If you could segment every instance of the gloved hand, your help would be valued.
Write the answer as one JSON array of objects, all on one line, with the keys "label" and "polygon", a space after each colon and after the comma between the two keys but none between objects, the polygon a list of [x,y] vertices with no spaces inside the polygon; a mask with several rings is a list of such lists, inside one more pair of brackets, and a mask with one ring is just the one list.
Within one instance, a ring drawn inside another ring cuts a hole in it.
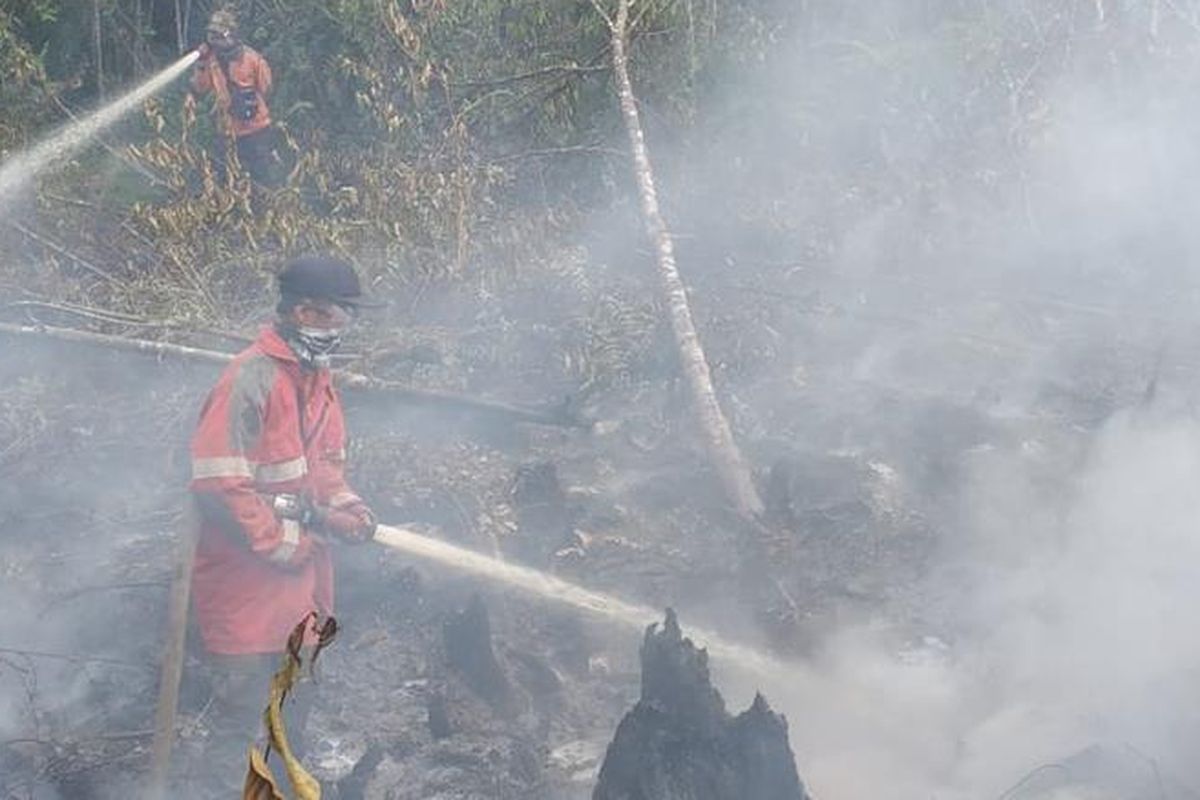
[{"label": "gloved hand", "polygon": [[207,43],[203,43],[197,47],[196,51],[199,56],[199,61],[203,63],[206,62],[211,61],[214,56],[214,53],[211,47]]},{"label": "gloved hand", "polygon": [[350,543],[361,543],[369,541],[373,538],[377,524],[373,515],[363,501],[356,502],[339,508],[319,507],[315,513],[315,519],[318,529]]},{"label": "gloved hand", "polygon": [[[314,555],[325,544],[315,532],[304,529],[290,532],[284,529],[283,541],[270,550],[261,553],[271,565],[279,569],[293,573],[303,571],[312,560]],[[288,521],[284,524],[297,524],[293,521]]]}]

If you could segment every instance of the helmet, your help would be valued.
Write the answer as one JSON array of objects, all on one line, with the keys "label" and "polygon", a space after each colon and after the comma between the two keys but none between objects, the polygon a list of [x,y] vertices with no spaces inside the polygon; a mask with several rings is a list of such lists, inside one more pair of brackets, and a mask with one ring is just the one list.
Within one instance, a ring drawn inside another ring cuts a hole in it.
[{"label": "helmet", "polygon": [[236,49],[239,43],[237,18],[231,9],[223,8],[213,12],[206,29],[206,39],[209,45],[219,51],[232,51]]},{"label": "helmet", "polygon": [[302,298],[328,301],[351,308],[375,306],[364,299],[359,279],[352,265],[347,261],[328,255],[311,254],[294,258],[287,262],[277,278],[281,300],[289,305]]},{"label": "helmet", "polygon": [[227,8],[222,8],[214,11],[211,16],[206,31],[230,32],[236,32],[238,27],[236,16],[232,10]]},{"label": "helmet", "polygon": [[302,365],[312,368],[328,368],[332,352],[340,345],[341,327],[305,327],[287,313],[306,299],[333,303],[345,310],[349,318],[360,307],[375,305],[364,301],[358,276],[350,263],[329,255],[304,255],[288,261],[278,276],[280,298],[278,307],[281,317],[278,323],[279,329]]}]

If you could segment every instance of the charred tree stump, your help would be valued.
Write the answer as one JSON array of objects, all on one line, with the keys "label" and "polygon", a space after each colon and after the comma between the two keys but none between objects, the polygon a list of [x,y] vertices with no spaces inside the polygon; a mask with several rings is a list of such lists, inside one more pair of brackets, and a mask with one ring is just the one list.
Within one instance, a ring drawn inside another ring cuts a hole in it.
[{"label": "charred tree stump", "polygon": [[448,738],[455,732],[450,720],[445,695],[442,691],[434,691],[426,699],[427,725],[431,736],[436,740]]},{"label": "charred tree stump", "polygon": [[513,507],[516,512],[519,534],[518,555],[526,562],[542,566],[550,556],[570,540],[572,529],[572,516],[555,465],[544,461],[519,466],[514,477],[511,495]]},{"label": "charred tree stump", "polygon": [[750,472],[716,396],[710,369],[693,320],[685,287],[676,264],[672,236],[659,207],[653,171],[638,111],[638,103],[629,74],[627,49],[630,0],[618,0],[615,14],[610,15],[599,0],[591,0],[593,6],[608,24],[611,35],[611,53],[620,106],[628,135],[646,232],[654,246],[661,288],[668,308],[676,346],[708,454],[729,500],[742,516],[756,519],[762,512],[763,506]]},{"label": "charred tree stump", "polygon": [[355,765],[349,774],[336,783],[336,800],[364,800],[367,786],[371,777],[385,757],[385,752],[379,744],[371,743],[362,757]]},{"label": "charred tree stump", "polygon": [[810,800],[799,778],[789,744],[785,717],[773,712],[760,694],[749,709],[736,717],[729,716],[719,692],[711,685],[706,652],[683,637],[674,613],[668,610],[664,625],[649,627],[641,650],[642,686],[640,701],[621,721],[603,762],[592,800]]},{"label": "charred tree stump", "polygon": [[443,639],[448,663],[459,674],[470,689],[500,714],[509,714],[514,711],[515,699],[512,685],[496,658],[491,639],[490,622],[486,608],[480,596],[475,594],[465,609],[452,615],[443,625]]}]

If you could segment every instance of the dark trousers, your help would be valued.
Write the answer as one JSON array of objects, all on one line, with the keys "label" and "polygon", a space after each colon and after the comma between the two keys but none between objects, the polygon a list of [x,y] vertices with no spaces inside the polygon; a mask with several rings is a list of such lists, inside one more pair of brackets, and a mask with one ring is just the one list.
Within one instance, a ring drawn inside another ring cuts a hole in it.
[{"label": "dark trousers", "polygon": [[[250,177],[254,183],[267,188],[277,188],[280,182],[276,178],[276,152],[277,132],[270,126],[259,131],[235,138],[237,158],[242,168]],[[228,169],[229,151],[229,137],[219,136],[214,141],[215,156],[214,165],[219,179],[224,180]]]},{"label": "dark trousers", "polygon": [[[263,716],[268,702],[271,677],[282,661],[283,655],[246,655],[234,656],[209,654],[208,658],[212,673],[212,702],[208,712],[209,736],[203,760],[216,792],[227,792],[226,797],[239,797],[247,771],[249,745],[254,742],[261,748],[267,740]],[[313,684],[301,682],[284,702],[284,721],[289,743],[297,757],[303,757],[305,750],[305,728],[313,703]],[[272,758],[271,763],[279,765],[277,758]]]}]

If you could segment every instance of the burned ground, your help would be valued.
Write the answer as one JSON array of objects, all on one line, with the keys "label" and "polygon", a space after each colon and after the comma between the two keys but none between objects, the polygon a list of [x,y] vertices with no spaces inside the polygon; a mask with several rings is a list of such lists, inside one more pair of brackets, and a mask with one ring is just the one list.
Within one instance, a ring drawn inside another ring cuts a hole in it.
[{"label": "burned ground", "polygon": [[[0,234],[1,319],[235,351],[270,317],[272,271],[282,255],[317,248],[352,254],[387,310],[365,315],[339,363],[384,380],[558,411],[588,426],[544,425],[348,392],[351,479],[386,522],[430,525],[438,537],[658,609],[678,608],[684,636],[701,627],[783,660],[786,669],[757,671],[713,656],[711,685],[768,731],[775,724],[754,691],[785,715],[799,779],[818,797],[1038,797],[1069,789],[1063,775],[1136,793],[1198,781],[1191,673],[1200,656],[1184,609],[1194,607],[1196,484],[1196,188],[1193,3],[775,3],[646,3],[632,54],[663,201],[719,395],[767,507],[762,519],[745,521],[725,501],[694,424],[631,190],[599,21],[584,3],[379,4],[337,17],[308,0],[300,14],[286,4],[243,3],[254,37],[277,66],[280,114],[296,169],[286,190],[270,197],[205,180],[206,122],[181,122],[174,89],[6,207]],[[145,775],[170,566],[186,474],[183,447],[215,367],[64,344],[33,334],[0,343],[0,797],[126,797]],[[331,797],[589,797],[621,720],[639,704],[641,633],[372,547],[338,549],[340,640],[321,658],[311,760]],[[0,146],[13,155],[59,121],[58,107],[99,97],[78,32],[92,29],[75,2],[56,20],[1,9],[0,53]],[[141,79],[174,47],[170,3],[150,3],[156,39],[130,33],[121,2],[98,21],[110,78]],[[177,780],[198,779],[209,692],[200,658],[187,658]]]},{"label": "burned ground", "polygon": [[[809,401],[789,432],[805,447],[748,439],[769,508],[763,524],[747,525],[715,498],[713,479],[690,439],[670,382],[646,380],[631,388],[636,404],[602,397],[586,409],[597,420],[593,431],[573,430],[370,404],[350,407],[352,478],[385,519],[429,524],[450,541],[534,566],[633,601],[687,609],[685,618],[788,657],[819,659],[836,632],[861,624],[885,625],[898,654],[915,641],[954,642],[964,620],[929,591],[930,564],[938,563],[973,471],[1019,457],[1045,478],[1037,490],[1053,496],[1084,452],[1087,430],[1067,431],[1052,413],[1007,420],[900,389],[841,407]],[[24,650],[119,660],[126,663],[61,661],[29,655],[5,655],[8,791],[20,793],[32,780],[76,797],[89,785],[103,798],[135,781],[146,759],[171,545],[183,477],[177,458],[195,408],[212,376],[211,367],[144,363],[138,355],[104,354],[87,357],[47,343],[12,365],[7,422],[13,432],[5,490],[18,500],[5,504],[6,640]],[[587,797],[617,723],[638,699],[637,633],[370,547],[339,551],[341,640],[325,655],[316,691],[323,701],[311,724],[317,772],[336,797]],[[206,766],[188,758],[203,735],[207,690],[200,660],[192,656],[187,666],[179,780],[195,778]],[[801,713],[785,676],[752,678],[768,698],[780,691],[790,715]],[[477,628],[481,608],[486,606],[490,638]],[[1141,391],[1140,378],[1129,378],[1130,397]],[[802,777],[807,749],[795,747]]]}]

